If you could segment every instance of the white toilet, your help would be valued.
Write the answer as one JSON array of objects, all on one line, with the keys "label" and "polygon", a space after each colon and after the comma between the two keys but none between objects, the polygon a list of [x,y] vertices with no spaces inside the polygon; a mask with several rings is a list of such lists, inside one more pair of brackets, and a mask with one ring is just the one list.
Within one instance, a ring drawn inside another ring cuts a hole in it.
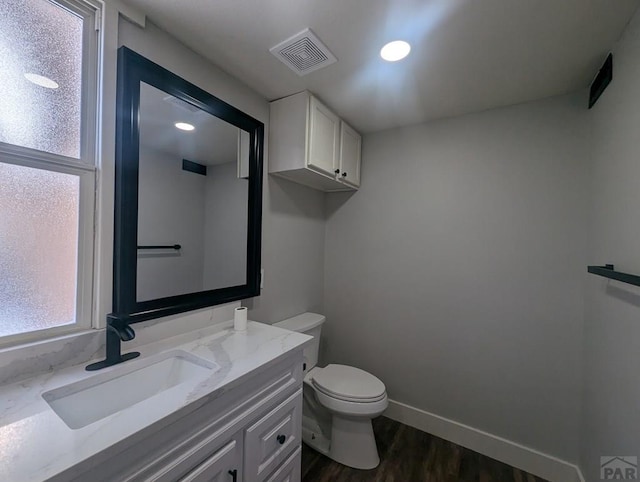
[{"label": "white toilet", "polygon": [[340,463],[358,469],[373,469],[379,464],[379,458],[371,422],[373,418],[380,415],[388,407],[388,400],[384,384],[377,378],[365,371],[350,366],[331,364],[323,368],[317,367],[321,328],[325,320],[323,315],[312,313],[305,313],[274,324],[274,326],[311,335],[315,340],[304,349],[305,371],[303,394],[303,422],[302,433],[303,441],[309,446]]}]

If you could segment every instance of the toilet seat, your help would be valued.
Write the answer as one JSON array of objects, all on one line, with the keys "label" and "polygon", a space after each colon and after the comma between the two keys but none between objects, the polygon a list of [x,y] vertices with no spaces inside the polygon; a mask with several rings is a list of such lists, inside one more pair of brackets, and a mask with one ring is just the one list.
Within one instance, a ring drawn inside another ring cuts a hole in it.
[{"label": "toilet seat", "polygon": [[380,401],[386,397],[386,392],[379,396],[369,399],[362,399],[351,397],[342,396],[338,395],[320,387],[314,383],[313,385],[316,391],[320,392],[326,396],[339,400],[349,402],[365,404]]},{"label": "toilet seat", "polygon": [[359,418],[370,419],[382,414],[388,405],[388,399],[385,393],[379,401],[356,402],[343,400],[327,395],[313,386],[316,398],[323,407],[332,413],[341,415],[348,418]]},{"label": "toilet seat", "polygon": [[331,364],[326,367],[321,369],[315,368],[310,374],[312,383],[315,389],[327,396],[342,401],[358,403],[372,403],[380,401],[386,398],[386,389],[384,385],[378,378],[363,370],[350,366],[335,364]]}]

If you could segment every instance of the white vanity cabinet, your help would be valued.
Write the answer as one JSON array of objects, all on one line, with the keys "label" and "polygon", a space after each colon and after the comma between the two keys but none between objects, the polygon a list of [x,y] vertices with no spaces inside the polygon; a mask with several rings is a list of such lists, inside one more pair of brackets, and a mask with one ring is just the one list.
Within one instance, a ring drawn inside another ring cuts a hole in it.
[{"label": "white vanity cabinet", "polygon": [[268,366],[258,368],[218,395],[195,401],[181,410],[101,453],[50,479],[54,481],[131,482],[242,482],[300,482],[303,357],[301,349],[288,354],[285,358]]},{"label": "white vanity cabinet", "polygon": [[309,92],[305,91],[270,103],[269,173],[327,192],[354,190],[360,186],[361,136]]}]

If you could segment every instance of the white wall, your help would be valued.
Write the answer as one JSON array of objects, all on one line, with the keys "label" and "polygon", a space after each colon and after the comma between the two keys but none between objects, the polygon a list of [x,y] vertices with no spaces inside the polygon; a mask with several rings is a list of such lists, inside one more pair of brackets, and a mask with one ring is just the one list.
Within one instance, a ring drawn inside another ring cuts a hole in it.
[{"label": "white wall", "polygon": [[[640,288],[591,275],[585,275],[586,283],[585,335],[584,352],[585,363],[584,412],[581,442],[581,466],[587,482],[599,480],[600,456],[628,455],[640,457],[639,415],[640,397],[639,369],[640,363]],[[640,16],[637,14],[614,50],[613,81],[589,114],[593,122],[594,148],[591,191],[592,201],[589,234],[589,264],[613,263],[620,271],[638,274],[640,269],[640,150],[638,139],[640,128]]]},{"label": "white wall", "polygon": [[214,289],[245,284],[247,280],[246,276],[248,217],[248,180],[237,177],[237,161],[207,167],[206,190],[204,230],[205,242],[203,284],[205,289]]},{"label": "white wall", "polygon": [[139,172],[138,245],[167,245],[180,244],[182,248],[178,250],[138,250],[137,267],[137,301],[143,301],[199,291],[203,290],[204,257],[204,230],[206,177],[182,169],[182,158],[142,146],[140,147]]},{"label": "white wall", "polygon": [[262,264],[265,270],[265,285],[260,297],[242,303],[250,308],[249,318],[264,322],[273,323],[306,311],[323,312],[324,282],[324,236],[325,230],[324,193],[269,175],[265,181],[267,195],[263,209],[264,226],[263,231]]},{"label": "white wall", "polygon": [[357,193],[328,195],[325,261],[325,360],[356,365],[382,378],[391,398],[572,462],[577,460],[580,411],[580,387],[583,302],[582,282],[586,264],[585,237],[587,209],[588,135],[584,95],[568,96],[369,135],[364,138],[362,187]]}]

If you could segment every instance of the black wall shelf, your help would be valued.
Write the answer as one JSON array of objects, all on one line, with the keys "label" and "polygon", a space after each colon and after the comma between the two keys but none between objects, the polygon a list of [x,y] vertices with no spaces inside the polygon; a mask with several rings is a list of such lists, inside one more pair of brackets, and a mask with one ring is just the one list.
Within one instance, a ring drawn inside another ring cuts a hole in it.
[{"label": "black wall shelf", "polygon": [[614,265],[608,264],[604,266],[588,266],[588,273],[594,274],[615,280],[630,284],[636,286],[640,286],[640,276],[626,273],[619,272],[614,270]]}]

